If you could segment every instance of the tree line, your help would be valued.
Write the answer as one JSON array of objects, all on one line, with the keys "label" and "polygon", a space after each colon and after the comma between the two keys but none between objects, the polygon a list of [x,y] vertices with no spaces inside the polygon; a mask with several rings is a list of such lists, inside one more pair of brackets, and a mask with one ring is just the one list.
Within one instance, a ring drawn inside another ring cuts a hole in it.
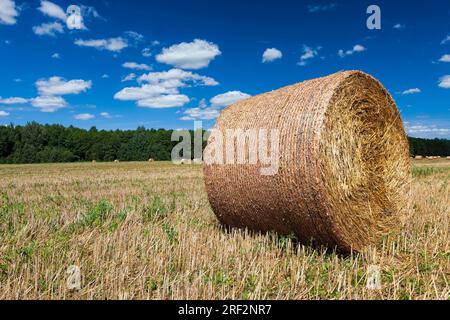
[{"label": "tree line", "polygon": [[[98,130],[94,127],[88,130],[72,127],[65,127],[61,125],[43,125],[33,122],[23,126],[0,126],[0,163],[20,164],[33,163],[47,163],[95,161],[145,161],[152,159],[159,161],[169,161],[171,157],[171,151],[178,142],[171,142],[172,130],[158,129],[147,129],[140,127],[135,130],[116,130],[112,131]],[[414,138],[409,138],[411,155],[438,156],[450,156],[450,140],[440,139],[431,140]]]}]

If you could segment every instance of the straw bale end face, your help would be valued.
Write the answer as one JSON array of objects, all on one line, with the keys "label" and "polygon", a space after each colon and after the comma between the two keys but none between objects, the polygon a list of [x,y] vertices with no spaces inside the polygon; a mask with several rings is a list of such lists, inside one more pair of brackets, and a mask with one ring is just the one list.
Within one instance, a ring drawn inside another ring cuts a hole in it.
[{"label": "straw bale end face", "polygon": [[[408,143],[401,117],[393,99],[380,83],[369,75],[359,71],[345,71],[321,78],[307,81],[247,99],[231,106],[223,111],[216,124],[215,131],[222,133],[226,140],[228,130],[276,130],[278,139],[277,172],[271,175],[261,175],[264,164],[261,160],[236,163],[205,163],[204,170],[205,182],[209,200],[213,210],[221,223],[227,226],[265,232],[274,231],[283,234],[295,234],[301,242],[325,245],[342,251],[359,250],[378,241],[381,235],[393,229],[407,208],[410,183],[410,165]],[[223,142],[223,149],[215,151],[226,155],[230,146],[237,151],[238,143]],[[245,160],[251,160],[252,151],[245,153]],[[214,143],[213,135],[208,142],[208,146]]]}]

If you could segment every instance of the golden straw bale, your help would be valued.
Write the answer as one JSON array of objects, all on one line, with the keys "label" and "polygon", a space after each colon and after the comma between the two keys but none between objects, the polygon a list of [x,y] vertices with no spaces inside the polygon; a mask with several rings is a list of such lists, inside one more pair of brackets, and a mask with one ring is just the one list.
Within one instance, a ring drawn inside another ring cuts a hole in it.
[{"label": "golden straw bale", "polygon": [[[205,162],[204,171],[205,182],[209,200],[215,214],[223,225],[263,232],[275,231],[283,235],[295,234],[301,242],[325,245],[342,251],[359,250],[378,241],[382,235],[392,231],[407,208],[410,185],[410,165],[408,141],[399,112],[392,98],[380,82],[369,75],[359,71],[347,71],[293,85],[241,101],[225,109],[218,119],[215,128],[225,136],[226,129],[279,129],[279,169],[277,174],[270,176],[262,176],[260,170],[263,166],[259,160],[256,164],[240,164],[224,165]],[[211,136],[207,144],[212,144],[215,137]]]}]

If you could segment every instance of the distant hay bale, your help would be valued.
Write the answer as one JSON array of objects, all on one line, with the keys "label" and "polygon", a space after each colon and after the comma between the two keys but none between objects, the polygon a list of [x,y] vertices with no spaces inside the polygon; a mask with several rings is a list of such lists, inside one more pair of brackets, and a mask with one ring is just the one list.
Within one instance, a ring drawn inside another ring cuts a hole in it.
[{"label": "distant hay bale", "polygon": [[116,159],[115,161],[114,159],[114,163],[119,163],[120,161]]},{"label": "distant hay bale", "polygon": [[[391,96],[379,82],[369,75],[359,71],[345,71],[321,78],[303,82],[241,101],[227,108],[221,114],[214,128],[226,136],[227,129],[279,129],[279,172],[272,176],[262,176],[260,170],[263,166],[258,158],[257,164],[216,164],[205,161],[204,174],[209,201],[215,214],[223,225],[265,232],[274,231],[284,235],[295,234],[301,242],[325,245],[342,251],[359,250],[378,241],[382,235],[393,230],[407,209],[410,186],[410,165],[408,141],[399,112]],[[212,134],[207,145],[215,143],[215,138]]]},{"label": "distant hay bale", "polygon": [[423,156],[418,155],[414,157],[416,158],[414,159],[419,160],[423,160]]},{"label": "distant hay bale", "polygon": [[96,160],[92,160],[92,163],[96,163],[97,161]]},{"label": "distant hay bale", "polygon": [[147,161],[150,162],[154,162],[154,159],[151,158]]}]

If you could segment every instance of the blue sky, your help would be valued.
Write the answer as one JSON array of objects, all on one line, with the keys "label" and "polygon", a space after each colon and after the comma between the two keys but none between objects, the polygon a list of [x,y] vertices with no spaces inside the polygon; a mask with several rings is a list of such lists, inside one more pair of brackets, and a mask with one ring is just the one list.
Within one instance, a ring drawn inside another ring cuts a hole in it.
[{"label": "blue sky", "polygon": [[[133,129],[140,125],[150,128],[193,128],[193,120],[203,120],[206,127],[211,127],[223,107],[237,100],[305,80],[348,69],[360,69],[373,75],[383,83],[396,100],[411,136],[450,138],[450,3],[446,1],[317,1],[284,0],[270,1],[243,0],[213,1],[146,1],[140,0],[118,1],[76,1],[0,0],[0,124],[24,124],[30,121],[106,129]],[[381,10],[381,30],[369,30],[366,26],[367,6],[377,4]],[[72,4],[81,7],[82,23],[72,30],[68,24],[66,9]]]}]

